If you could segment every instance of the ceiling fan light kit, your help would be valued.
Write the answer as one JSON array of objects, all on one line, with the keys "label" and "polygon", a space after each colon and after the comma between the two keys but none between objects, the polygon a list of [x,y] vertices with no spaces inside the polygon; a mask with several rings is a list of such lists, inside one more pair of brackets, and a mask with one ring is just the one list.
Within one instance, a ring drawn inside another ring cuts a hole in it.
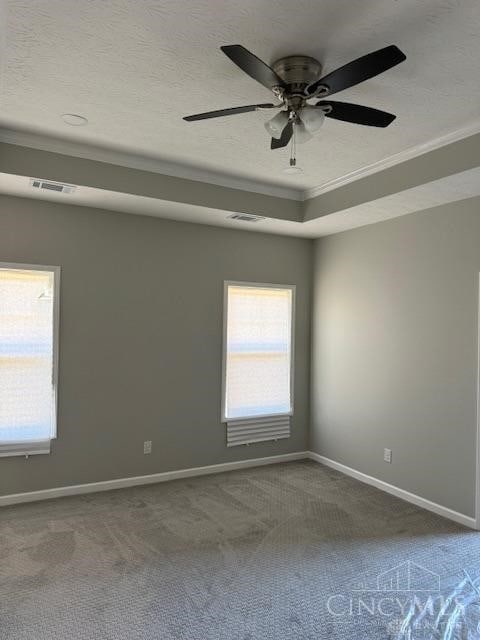
[{"label": "ceiling fan light kit", "polygon": [[312,135],[318,132],[325,121],[326,113],[330,113],[329,112],[328,108],[320,106],[321,107],[313,107],[307,104],[300,112],[300,118],[304,126],[308,132]]},{"label": "ceiling fan light kit", "polygon": [[264,124],[265,128],[269,134],[273,138],[280,139],[283,130],[289,120],[289,114],[287,110],[281,110],[268,121]]},{"label": "ceiling fan light kit", "polygon": [[313,135],[309,132],[301,120],[294,123],[294,128],[293,135],[296,142],[300,144],[304,144],[312,139]]},{"label": "ceiling fan light kit", "polygon": [[376,109],[360,105],[323,99],[378,75],[404,61],[407,57],[397,46],[391,45],[363,56],[322,77],[322,65],[314,58],[300,55],[288,56],[278,60],[270,67],[240,44],[219,47],[243,71],[272,92],[278,103],[272,103],[249,105],[183,117],[187,121],[194,121],[232,115],[266,109],[281,109],[264,125],[271,138],[271,150],[286,147],[292,139],[300,144],[309,141],[320,129],[326,117],[356,124],[385,128],[395,119],[395,115]]}]

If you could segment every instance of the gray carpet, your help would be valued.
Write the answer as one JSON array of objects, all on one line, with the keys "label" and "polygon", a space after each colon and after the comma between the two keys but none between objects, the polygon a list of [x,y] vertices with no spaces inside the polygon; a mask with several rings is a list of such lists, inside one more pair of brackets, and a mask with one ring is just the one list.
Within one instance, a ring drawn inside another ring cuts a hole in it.
[{"label": "gray carpet", "polygon": [[464,569],[473,574],[480,566],[480,535],[312,462],[304,461],[103,493],[2,508],[0,512],[0,638],[19,640],[216,640],[383,639],[397,637],[403,611],[393,601],[377,612],[379,596],[377,575],[408,562],[427,579],[430,571],[438,575],[442,592],[461,581]]}]

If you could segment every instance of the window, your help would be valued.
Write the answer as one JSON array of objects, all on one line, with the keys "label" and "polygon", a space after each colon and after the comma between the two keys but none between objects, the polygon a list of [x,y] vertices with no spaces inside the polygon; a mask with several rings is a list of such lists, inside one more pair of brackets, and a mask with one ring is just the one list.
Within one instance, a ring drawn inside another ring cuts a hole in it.
[{"label": "window", "polygon": [[0,263],[0,456],[49,453],[51,440],[56,437],[57,340],[58,314],[59,268],[24,265],[10,265]]},{"label": "window", "polygon": [[[290,436],[290,417],[292,413],[292,347],[294,296],[294,286],[287,286],[226,282],[225,287],[225,313],[223,371],[223,403],[222,418],[227,424],[227,444],[238,444]],[[233,427],[238,438],[230,440],[229,426]]]}]

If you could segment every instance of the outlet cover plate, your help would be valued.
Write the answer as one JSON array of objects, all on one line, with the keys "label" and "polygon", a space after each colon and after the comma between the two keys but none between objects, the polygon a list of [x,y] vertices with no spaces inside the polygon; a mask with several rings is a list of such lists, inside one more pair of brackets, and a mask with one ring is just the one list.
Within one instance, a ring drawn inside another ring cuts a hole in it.
[{"label": "outlet cover plate", "polygon": [[144,441],[144,454],[150,454],[152,451],[152,441]]}]

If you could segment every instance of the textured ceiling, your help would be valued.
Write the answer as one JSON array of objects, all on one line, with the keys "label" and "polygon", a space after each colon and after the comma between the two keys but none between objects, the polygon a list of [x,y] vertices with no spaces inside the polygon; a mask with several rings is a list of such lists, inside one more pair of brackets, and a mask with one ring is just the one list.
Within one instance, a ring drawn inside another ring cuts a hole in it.
[{"label": "textured ceiling", "polygon": [[[480,2],[476,0],[241,0],[195,0],[189,3],[176,0],[4,0],[6,19],[0,19],[3,29],[0,76],[0,125],[92,143],[269,184],[309,189],[476,121],[480,102],[478,62],[480,55]],[[406,62],[376,78],[338,95],[338,99],[361,103],[397,113],[398,119],[385,131],[327,120],[317,139],[299,148],[299,162],[305,173],[294,177],[281,173],[288,160],[288,151],[270,152],[262,121],[271,116],[254,113],[213,121],[183,123],[181,116],[195,112],[270,100],[268,91],[238,70],[218,49],[221,44],[241,43],[269,63],[284,55],[299,53],[312,55],[324,63],[326,72],[365,53],[388,44],[397,44],[407,55]],[[86,127],[68,127],[59,116],[64,112],[83,113],[91,123]]]}]

